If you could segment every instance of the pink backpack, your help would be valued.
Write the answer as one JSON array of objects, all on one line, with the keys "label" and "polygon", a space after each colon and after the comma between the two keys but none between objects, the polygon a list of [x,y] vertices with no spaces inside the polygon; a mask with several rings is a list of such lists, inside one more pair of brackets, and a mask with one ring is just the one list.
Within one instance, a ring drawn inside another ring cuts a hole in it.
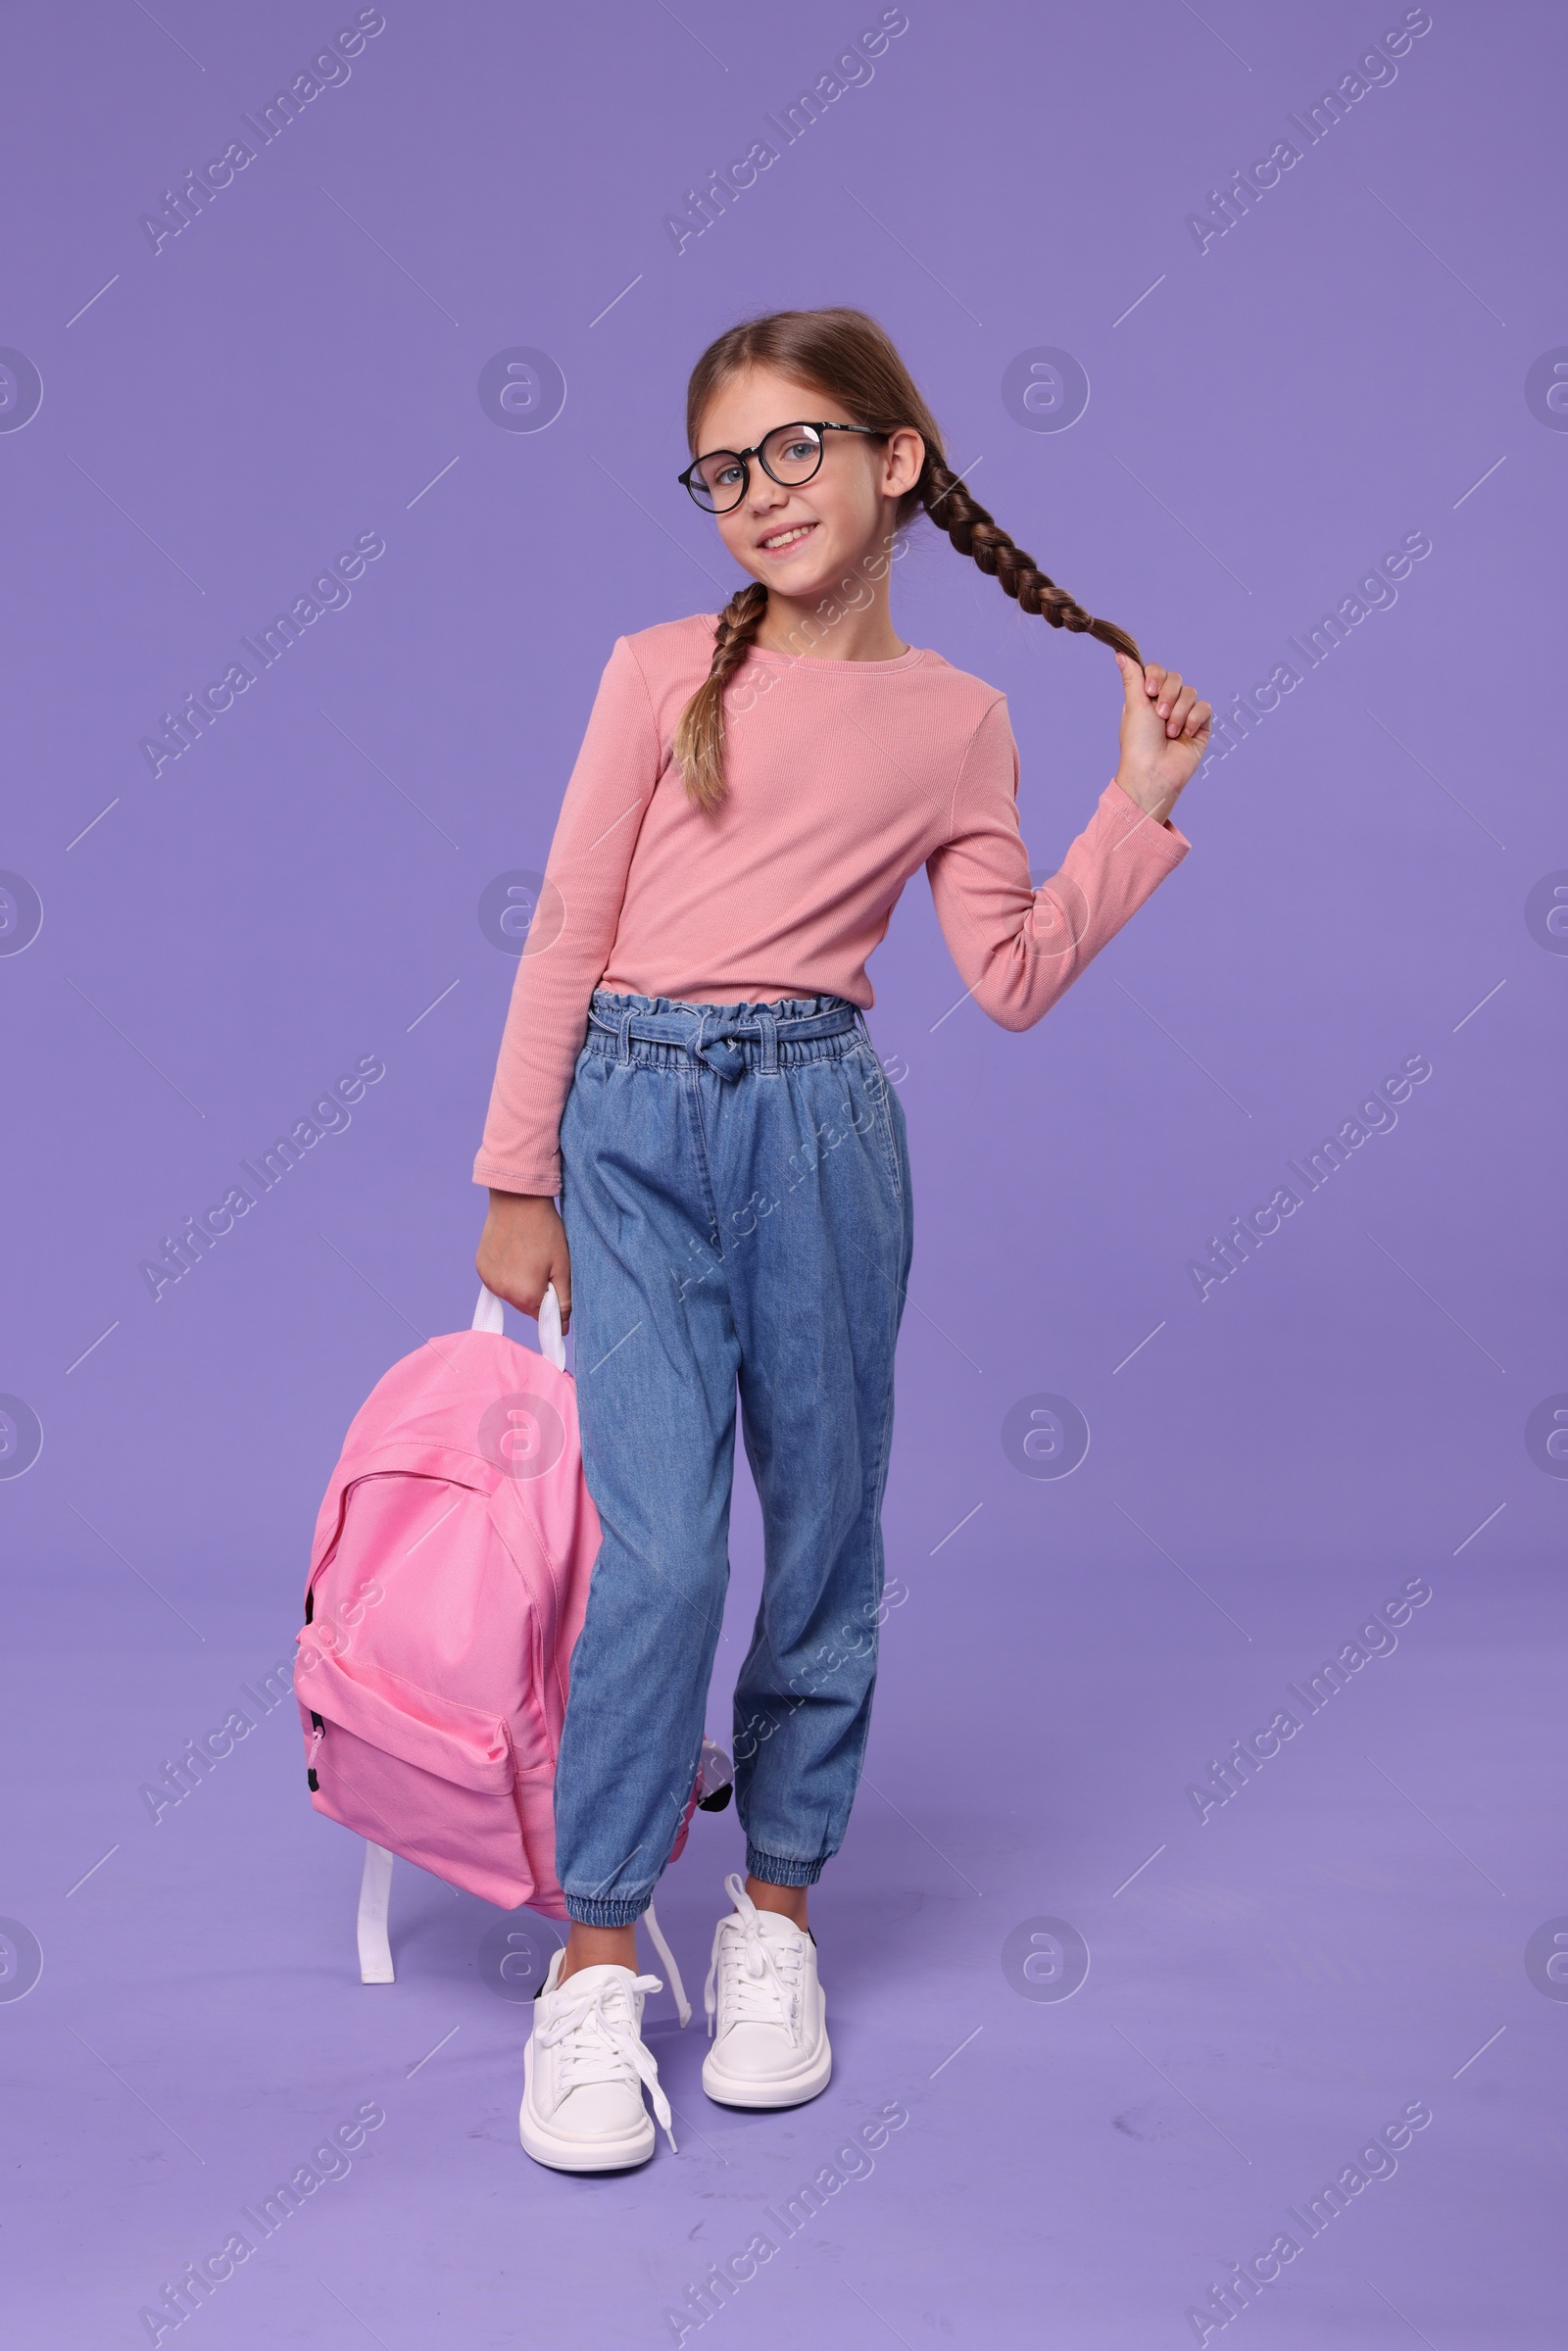
[{"label": "pink backpack", "polygon": [[[566,1698],[569,1656],[582,1624],[601,1527],[583,1474],[575,1397],[553,1286],[541,1305],[539,1355],[503,1336],[501,1301],[483,1290],[470,1331],[431,1339],[385,1373],[352,1423],[318,1518],[295,1670],[313,1806],[368,1840],[507,1910],[525,1904],[557,1919],[566,1916],[555,1866],[553,1787]],[[709,1740],[670,1858],[681,1852],[695,1805],[721,1810],[729,1795],[728,1757]]]}]

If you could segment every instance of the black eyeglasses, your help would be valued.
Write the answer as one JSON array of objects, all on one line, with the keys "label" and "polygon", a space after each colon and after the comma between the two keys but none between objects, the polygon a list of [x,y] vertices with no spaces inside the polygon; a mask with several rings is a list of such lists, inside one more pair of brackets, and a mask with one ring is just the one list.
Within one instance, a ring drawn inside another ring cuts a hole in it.
[{"label": "black eyeglasses", "polygon": [[757,458],[767,475],[782,487],[798,487],[812,478],[820,466],[826,445],[824,437],[830,430],[885,440],[888,434],[869,428],[825,421],[790,423],[771,430],[760,443],[742,451],[721,450],[699,457],[677,478],[704,512],[726,513],[741,503],[749,490],[751,459]]}]

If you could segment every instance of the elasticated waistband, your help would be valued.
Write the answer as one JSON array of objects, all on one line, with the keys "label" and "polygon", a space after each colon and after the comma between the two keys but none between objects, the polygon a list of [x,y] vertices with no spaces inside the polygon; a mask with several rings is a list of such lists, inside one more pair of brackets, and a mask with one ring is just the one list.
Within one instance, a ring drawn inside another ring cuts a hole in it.
[{"label": "elasticated waistband", "polygon": [[[633,1043],[674,1050],[656,1058],[687,1061],[700,1057],[724,1077],[736,1076],[749,1065],[771,1071],[779,1067],[779,1048],[808,1048],[864,1027],[862,1011],[847,1000],[830,994],[721,1005],[596,989],[590,1002],[586,1042],[589,1050],[612,1059],[629,1060]],[[815,1057],[795,1050],[786,1058]]]}]

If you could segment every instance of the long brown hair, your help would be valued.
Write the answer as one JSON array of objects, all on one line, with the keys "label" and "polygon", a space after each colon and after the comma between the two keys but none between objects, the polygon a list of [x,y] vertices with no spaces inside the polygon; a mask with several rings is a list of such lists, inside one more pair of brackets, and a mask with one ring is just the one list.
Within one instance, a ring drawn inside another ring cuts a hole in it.
[{"label": "long brown hair", "polygon": [[[891,339],[870,316],[849,307],[772,313],[734,325],[708,347],[692,371],[687,394],[686,436],[694,457],[703,416],[719,386],[751,366],[771,366],[847,412],[846,418],[883,434],[911,426],[925,441],[925,458],[918,479],[897,504],[895,529],[922,512],[1027,612],[1072,633],[1087,633],[1141,663],[1137,643],[1113,622],[1092,616],[1049,577],[975,500],[947,464],[941,431]],[[767,606],[767,586],[753,581],[734,595],[718,616],[710,675],[685,707],[672,749],[692,803],[707,812],[724,800],[724,689],[746,659]]]}]

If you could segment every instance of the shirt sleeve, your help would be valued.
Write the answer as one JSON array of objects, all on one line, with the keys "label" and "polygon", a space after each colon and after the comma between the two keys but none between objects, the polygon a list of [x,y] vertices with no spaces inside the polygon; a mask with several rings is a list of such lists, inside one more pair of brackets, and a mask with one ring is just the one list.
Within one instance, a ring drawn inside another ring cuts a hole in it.
[{"label": "shirt sleeve", "polygon": [[1070,846],[1060,869],[1035,890],[1017,814],[1018,755],[1003,696],[984,714],[969,744],[955,788],[950,836],[926,862],[936,911],[954,959],[977,1004],[1002,1027],[1021,1032],[1038,1022],[1192,847],[1174,823],[1153,820],[1113,781],[1105,787],[1089,825]]},{"label": "shirt sleeve", "polygon": [[633,849],[664,760],[658,726],[644,675],[627,638],[618,638],[607,663],[562,805],[537,906],[517,964],[481,1146],[472,1170],[475,1183],[510,1192],[554,1197],[560,1189],[559,1124],[585,1036],[589,999],[608,965],[616,934]]}]

